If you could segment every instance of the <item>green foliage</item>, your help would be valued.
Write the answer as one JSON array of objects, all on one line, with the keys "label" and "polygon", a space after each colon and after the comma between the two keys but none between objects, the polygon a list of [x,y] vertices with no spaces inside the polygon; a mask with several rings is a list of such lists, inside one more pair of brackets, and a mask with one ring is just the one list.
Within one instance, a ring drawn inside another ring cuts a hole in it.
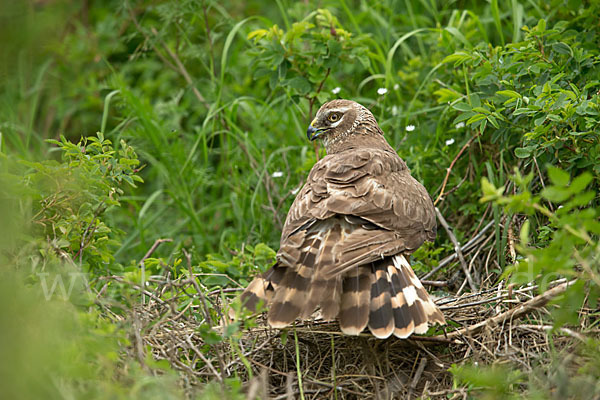
[{"label": "green foliage", "polygon": [[523,27],[525,34],[524,41],[510,44],[503,48],[487,48],[481,45],[469,53],[459,52],[445,58],[444,62],[452,62],[455,67],[462,66],[471,85],[470,91],[457,100],[440,95],[440,101],[454,100],[452,107],[460,112],[454,123],[464,122],[483,133],[488,124],[493,127],[492,142],[511,143],[516,139],[519,146],[513,149],[516,158],[525,159],[524,168],[535,159],[542,163],[562,164],[571,169],[577,170],[590,167],[598,174],[599,143],[594,131],[600,120],[600,97],[598,93],[600,64],[598,49],[588,27],[580,28],[581,19],[588,18],[587,10],[578,20],[557,22],[552,29],[546,29],[546,22],[542,19],[533,28]]},{"label": "green foliage", "polygon": [[[0,352],[4,355],[0,373],[4,395],[15,398],[182,398],[175,384],[175,376],[169,366],[149,361],[144,370],[135,359],[123,357],[124,349],[129,345],[127,325],[117,324],[96,305],[97,296],[90,286],[91,280],[114,266],[112,254],[117,243],[115,231],[102,220],[109,207],[118,207],[124,184],[135,186],[134,182],[142,182],[135,169],[139,162],[132,148],[122,142],[119,151],[113,150],[111,142],[98,133],[98,137],[88,137],[75,144],[65,140],[55,141],[64,161],[18,162],[2,153],[2,183],[3,221],[8,221],[0,249],[0,262],[5,273],[0,284],[0,299],[4,305],[0,312],[1,335]],[[149,371],[160,371],[162,377],[154,377]]]},{"label": "green foliage", "polygon": [[206,260],[199,263],[198,268],[204,273],[208,273],[204,283],[210,286],[215,286],[225,287],[231,285],[232,279],[246,286],[250,278],[264,271],[274,264],[276,252],[264,243],[259,243],[255,246],[247,246],[232,257],[224,257],[218,254],[208,254]]},{"label": "green foliage", "polygon": [[[11,194],[10,189],[6,200],[21,203],[10,208],[24,211],[25,215],[14,214],[9,217],[14,220],[20,220],[33,228],[32,234],[44,237],[51,243],[52,252],[68,255],[72,259],[77,261],[84,271],[106,269],[114,259],[113,254],[116,243],[115,234],[102,217],[108,208],[120,206],[119,199],[124,193],[121,186],[126,183],[133,188],[136,182],[144,182],[137,174],[139,162],[133,149],[122,140],[118,151],[114,150],[111,142],[100,133],[97,137],[91,136],[81,139],[78,144],[71,143],[64,136],[60,141],[50,140],[61,152],[64,162],[60,163],[55,161],[36,162],[20,161],[22,167],[10,172],[10,166],[5,165],[6,172],[3,177],[9,187],[16,188],[16,182],[20,181],[19,193]],[[25,198],[21,197],[24,189],[30,195]],[[4,158],[6,164],[15,163],[11,159]]]},{"label": "green foliage", "polygon": [[[593,308],[600,293],[600,278],[597,261],[600,254],[600,244],[597,240],[600,234],[599,209],[592,204],[597,192],[587,189],[593,178],[591,174],[586,172],[571,180],[568,173],[552,165],[548,170],[549,182],[539,195],[532,194],[529,188],[534,175],[523,177],[516,171],[512,179],[520,189],[519,193],[508,196],[502,194],[504,188],[496,188],[484,177],[482,184],[484,194],[483,201],[494,200],[497,204],[505,206],[508,212],[525,214],[529,218],[523,225],[520,233],[521,243],[516,246],[522,257],[518,263],[506,269],[504,275],[511,276],[512,281],[520,284],[534,281],[539,282],[542,291],[546,289],[548,283],[560,277],[578,280],[563,297],[556,300],[558,308],[555,312],[555,323],[558,327],[566,323],[577,324],[579,310],[583,304],[585,297],[589,296]],[[542,234],[530,239],[532,228]],[[542,230],[540,224],[546,229]],[[548,206],[542,203],[547,202]]]},{"label": "green foliage", "polygon": [[459,384],[468,384],[473,389],[483,390],[483,399],[517,399],[522,397],[515,394],[515,387],[522,383],[524,379],[523,374],[516,370],[513,370],[506,366],[498,365],[491,366],[490,368],[483,369],[475,364],[458,368],[455,364],[450,369]]},{"label": "green foliage", "polygon": [[257,60],[254,70],[254,78],[268,77],[270,89],[282,88],[291,97],[304,97],[309,101],[310,109],[314,103],[321,104],[329,99],[329,95],[320,91],[332,70],[340,72],[346,70],[345,66],[359,61],[364,69],[368,69],[370,62],[367,54],[366,39],[364,35],[353,37],[351,33],[342,28],[337,18],[327,9],[319,9],[298,22],[294,22],[286,32],[274,25],[269,29],[259,29],[249,33],[247,38],[255,41],[256,50],[247,54]]}]

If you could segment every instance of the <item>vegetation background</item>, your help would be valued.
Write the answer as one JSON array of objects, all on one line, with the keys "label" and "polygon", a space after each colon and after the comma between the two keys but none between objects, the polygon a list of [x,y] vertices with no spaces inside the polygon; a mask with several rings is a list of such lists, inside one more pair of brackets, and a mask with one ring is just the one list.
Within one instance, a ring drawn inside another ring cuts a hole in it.
[{"label": "vegetation background", "polygon": [[[133,310],[163,277],[198,276],[198,296],[176,299],[174,312],[197,310],[206,293],[247,284],[251,276],[270,267],[287,209],[319,153],[304,137],[308,123],[321,103],[336,97],[354,99],[372,110],[389,141],[428,190],[461,244],[492,220],[494,233],[484,252],[487,257],[472,267],[476,287],[490,287],[505,279],[517,285],[535,281],[542,291],[557,276],[577,280],[544,317],[553,328],[546,334],[549,342],[567,325],[584,337],[567,363],[560,347],[539,353],[534,372],[517,363],[473,367],[469,358],[452,367],[454,386],[476,397],[598,398],[600,373],[596,299],[600,288],[597,189],[600,182],[600,69],[599,2],[591,0],[465,1],[408,0],[360,1],[232,1],[192,0],[136,1],[0,0],[0,237],[3,272],[0,282],[0,380],[5,398],[169,398],[223,396],[244,398],[244,376],[227,376],[224,386],[212,386],[210,377],[199,378],[190,391],[181,389],[184,374],[177,365],[153,357],[150,347],[135,341],[139,334]],[[437,240],[413,256],[416,271],[422,276],[455,250],[450,238],[441,229]],[[198,333],[209,343],[235,340],[245,327],[237,323],[224,332],[212,330],[208,321],[219,313],[205,303],[207,315]],[[439,268],[434,276],[450,281],[440,296],[463,291],[467,280],[457,260]]]}]

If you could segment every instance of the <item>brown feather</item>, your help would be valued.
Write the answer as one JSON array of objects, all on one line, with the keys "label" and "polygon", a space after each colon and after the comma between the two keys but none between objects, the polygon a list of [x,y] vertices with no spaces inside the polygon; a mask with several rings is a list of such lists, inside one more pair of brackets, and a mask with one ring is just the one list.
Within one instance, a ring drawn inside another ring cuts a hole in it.
[{"label": "brown feather", "polygon": [[370,310],[368,326],[372,334],[378,338],[387,338],[394,332],[394,318],[391,299],[391,288],[389,279],[386,268],[386,263],[389,263],[389,260],[383,260],[380,262],[372,265],[373,270],[371,274],[372,281],[371,288]]},{"label": "brown feather", "polygon": [[[436,220],[433,204],[425,188],[411,176],[406,164],[387,143],[371,112],[357,103],[345,100],[333,100],[320,108],[309,132],[319,129],[328,154],[314,165],[290,209],[283,228],[276,266],[253,281],[241,297],[247,305],[255,308],[261,299],[269,304],[268,320],[272,327],[285,327],[299,317],[307,318],[320,306],[324,320],[339,318],[342,333],[357,335],[368,326],[375,336],[383,338],[393,334],[399,337],[425,332],[432,323],[445,324],[444,317],[418,280],[405,257],[417,249],[426,240],[435,240]],[[328,118],[332,113],[338,113],[335,119]]]},{"label": "brown feather", "polygon": [[372,272],[370,266],[361,266],[347,272],[343,279],[342,284],[341,307],[339,317],[340,328],[344,334],[351,335],[358,335],[364,330],[368,323],[369,319],[370,302],[371,278]]}]

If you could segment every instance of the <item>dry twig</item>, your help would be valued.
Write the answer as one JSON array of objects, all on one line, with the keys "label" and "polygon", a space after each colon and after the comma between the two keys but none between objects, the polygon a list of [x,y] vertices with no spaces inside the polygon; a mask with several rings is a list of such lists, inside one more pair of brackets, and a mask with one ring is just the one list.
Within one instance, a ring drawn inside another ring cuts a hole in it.
[{"label": "dry twig", "polygon": [[477,288],[472,278],[465,260],[461,249],[460,244],[457,240],[449,225],[437,207],[435,207],[435,211],[438,219],[440,223],[444,228],[453,244],[455,247],[455,251],[458,257],[467,280],[472,291],[476,293]]}]

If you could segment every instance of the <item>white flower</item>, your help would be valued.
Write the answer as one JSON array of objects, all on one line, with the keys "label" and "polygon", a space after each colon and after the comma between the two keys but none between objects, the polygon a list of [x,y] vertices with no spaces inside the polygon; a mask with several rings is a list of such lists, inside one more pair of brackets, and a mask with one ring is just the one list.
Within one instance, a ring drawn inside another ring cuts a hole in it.
[{"label": "white flower", "polygon": [[407,132],[411,132],[415,130],[415,126],[413,125],[407,125],[405,128],[405,129]]},{"label": "white flower", "polygon": [[392,105],[392,115],[395,116],[398,114],[398,108],[395,104],[393,107]]},{"label": "white flower", "polygon": [[279,178],[283,176],[283,172],[279,171],[275,171],[274,173],[273,171],[272,177],[275,178]]},{"label": "white flower", "polygon": [[292,193],[290,194],[295,195],[299,192],[300,188],[299,187],[294,189],[290,192]]},{"label": "white flower", "polygon": [[399,88],[399,84],[395,83],[397,84],[394,84],[393,88],[394,90],[398,90]]},{"label": "white flower", "polygon": [[377,93],[380,95],[384,95],[389,91],[385,88],[378,88]]},{"label": "white flower", "polygon": [[340,87],[336,87],[330,91],[334,94],[336,94],[340,93],[341,89]]},{"label": "white flower", "polygon": [[455,141],[455,140],[456,139],[452,138],[445,141],[446,146],[448,146],[452,145]]},{"label": "white flower", "polygon": [[456,124],[455,127],[457,129],[463,128],[465,125],[465,123],[464,122],[460,122]]}]

